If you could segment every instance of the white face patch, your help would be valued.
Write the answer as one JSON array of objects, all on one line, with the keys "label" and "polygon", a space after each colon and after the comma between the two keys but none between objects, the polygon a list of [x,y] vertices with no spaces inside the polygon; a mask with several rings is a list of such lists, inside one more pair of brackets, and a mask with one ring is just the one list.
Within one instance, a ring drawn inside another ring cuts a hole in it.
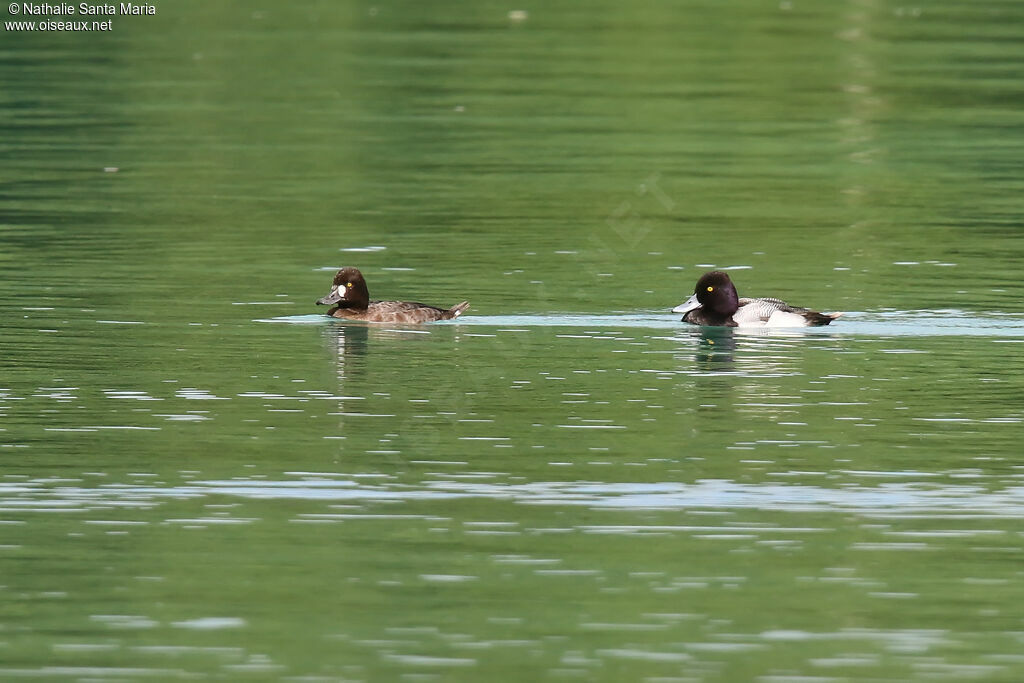
[{"label": "white face patch", "polygon": [[344,285],[339,285],[335,291],[336,295],[341,299],[344,299],[347,291]]}]

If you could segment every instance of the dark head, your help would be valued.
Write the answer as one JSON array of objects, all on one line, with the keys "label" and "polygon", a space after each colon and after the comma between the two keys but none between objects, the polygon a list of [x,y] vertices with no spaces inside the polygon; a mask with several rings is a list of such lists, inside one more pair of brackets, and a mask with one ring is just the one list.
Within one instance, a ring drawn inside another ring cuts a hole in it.
[{"label": "dark head", "polygon": [[694,293],[701,306],[708,310],[721,315],[731,316],[739,309],[739,298],[735,288],[728,274],[721,271],[711,271],[701,276],[696,284]]},{"label": "dark head", "polygon": [[346,267],[339,270],[334,278],[331,289],[327,295],[316,301],[317,305],[329,305],[333,304],[345,308],[366,309],[369,303],[369,295],[367,286],[362,274],[358,269],[351,267]]},{"label": "dark head", "polygon": [[[673,312],[684,314],[683,320],[700,324],[712,325],[725,324],[738,309],[739,305],[739,299],[734,286],[727,274],[721,271],[711,271],[700,277],[695,286],[694,294],[683,303],[673,309]],[[699,309],[703,312],[689,314]]]}]

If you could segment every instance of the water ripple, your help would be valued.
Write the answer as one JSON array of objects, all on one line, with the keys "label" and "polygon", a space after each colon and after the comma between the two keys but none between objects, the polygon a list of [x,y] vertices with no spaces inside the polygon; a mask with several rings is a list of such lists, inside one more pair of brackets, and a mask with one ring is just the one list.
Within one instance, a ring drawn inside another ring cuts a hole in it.
[{"label": "water ripple", "polygon": [[[1018,518],[1024,514],[1024,487],[1009,487],[994,492],[974,486],[904,483],[889,483],[876,486],[851,486],[837,489],[808,485],[768,483],[749,484],[726,480],[702,480],[692,484],[672,483],[595,483],[537,482],[522,484],[501,484],[459,479],[425,482],[416,486],[385,483],[369,485],[349,480],[270,481],[266,480],[210,480],[169,487],[118,484],[89,488],[68,486],[48,487],[42,482],[23,482],[13,486],[0,486],[0,510],[86,510],[156,506],[166,499],[191,499],[212,496],[229,496],[246,499],[273,499],[323,501],[421,501],[479,498],[513,501],[522,504],[552,506],[584,506],[615,509],[744,509],[798,512],[847,512],[891,518],[914,516],[919,514],[997,518]],[[245,523],[252,519],[219,519],[203,521],[222,523]]]},{"label": "water ripple", "polygon": [[[1024,320],[999,312],[982,314],[951,309],[941,310],[849,312],[838,321],[825,327],[791,328],[731,328],[732,332],[739,335],[782,336],[797,336],[807,334],[833,336],[951,336],[1024,337]],[[465,315],[454,321],[435,322],[435,326],[508,327],[525,328],[538,327],[674,329],[683,334],[693,334],[705,329],[681,323],[677,315],[658,311],[645,311],[632,314],[539,314],[492,316]],[[318,315],[301,315],[259,319],[254,322],[301,324],[353,324]]]}]

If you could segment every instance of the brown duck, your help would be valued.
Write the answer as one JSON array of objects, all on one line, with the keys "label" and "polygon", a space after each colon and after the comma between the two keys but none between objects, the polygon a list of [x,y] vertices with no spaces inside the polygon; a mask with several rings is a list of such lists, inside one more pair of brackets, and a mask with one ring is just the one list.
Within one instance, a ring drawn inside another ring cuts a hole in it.
[{"label": "brown duck", "polygon": [[365,279],[359,270],[353,267],[346,267],[339,270],[335,276],[329,293],[315,302],[319,305],[332,305],[325,315],[337,318],[379,323],[395,323],[416,324],[457,318],[470,306],[467,300],[449,309],[443,309],[416,302],[384,301],[371,301]]}]

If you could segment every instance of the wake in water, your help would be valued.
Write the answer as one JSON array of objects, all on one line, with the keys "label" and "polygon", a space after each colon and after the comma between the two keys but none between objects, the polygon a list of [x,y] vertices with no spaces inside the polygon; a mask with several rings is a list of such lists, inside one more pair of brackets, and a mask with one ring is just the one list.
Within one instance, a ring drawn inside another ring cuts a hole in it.
[{"label": "wake in water", "polygon": [[[839,321],[827,327],[785,328],[712,328],[737,335],[751,335],[878,336],[976,336],[1024,338],[1024,320],[999,313],[978,314],[957,310],[932,310],[928,311],[896,311],[847,313]],[[677,315],[659,311],[628,314],[595,315],[591,314],[534,314],[491,316],[465,315],[456,320],[433,323],[442,326],[476,326],[503,328],[555,327],[584,328],[640,328],[698,333],[707,329],[680,322]],[[337,320],[321,315],[303,315],[258,319],[254,322],[297,324],[338,324]]]}]

